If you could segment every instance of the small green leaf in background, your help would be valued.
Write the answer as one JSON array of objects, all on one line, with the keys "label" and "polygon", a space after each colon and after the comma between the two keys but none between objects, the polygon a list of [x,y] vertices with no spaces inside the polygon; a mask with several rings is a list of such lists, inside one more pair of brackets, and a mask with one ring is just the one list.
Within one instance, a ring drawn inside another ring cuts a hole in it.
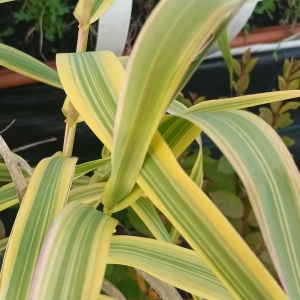
[{"label": "small green leaf in background", "polygon": [[111,282],[116,286],[118,287],[118,288],[125,297],[126,299],[139,300],[144,299],[141,297],[146,296],[142,292],[138,284],[137,279],[137,274],[135,270],[133,268],[121,265],[107,265],[105,276],[105,278]]},{"label": "small green leaf in background", "polygon": [[131,224],[137,231],[138,232],[146,236],[152,236],[151,232],[149,230],[140,218],[134,211],[133,209],[129,207],[127,210],[127,217],[128,217]]},{"label": "small green leaf in background", "polygon": [[292,69],[292,63],[287,59],[285,59],[283,67],[283,77],[286,81],[289,77],[290,73]]},{"label": "small green leaf in background", "polygon": [[218,40],[217,38],[218,44],[218,45],[222,53],[223,58],[226,64],[229,73],[229,77],[230,89],[233,79],[233,68],[234,70],[232,59],[231,51],[228,38],[227,27],[224,27],[224,28],[219,35]]},{"label": "small green leaf in background", "polygon": [[294,102],[290,101],[283,105],[282,106],[279,111],[279,114],[281,114],[289,110],[295,110],[299,108],[300,106],[300,102]]},{"label": "small green leaf in background", "polygon": [[277,273],[272,262],[270,255],[267,249],[262,236],[260,232],[252,232],[245,236],[245,240],[246,242],[249,246],[259,258],[272,275],[276,278],[277,278]]},{"label": "small green leaf in background", "polygon": [[295,79],[295,80],[290,81],[287,86],[286,89],[289,90],[296,90],[298,89],[300,84],[300,80],[299,79]]},{"label": "small green leaf in background", "polygon": [[218,170],[219,166],[219,161],[213,159],[206,155],[204,155],[203,164],[206,186],[205,190],[208,192],[225,189],[235,194],[236,194],[237,190],[237,186],[235,180],[235,172],[229,173],[225,173],[221,172]]},{"label": "small green leaf in background", "polygon": [[291,138],[287,136],[281,136],[281,138],[287,147],[293,146],[295,143],[295,141]]},{"label": "small green leaf in background", "polygon": [[264,107],[260,107],[262,108],[259,108],[259,112],[260,112],[259,116],[270,125],[272,125],[273,121],[273,116],[272,111],[268,108]]},{"label": "small green leaf in background", "polygon": [[280,115],[277,119],[276,124],[275,122],[274,127],[275,129],[279,128],[283,128],[288,126],[292,124],[293,122],[291,118],[291,114],[289,113],[284,113]]},{"label": "small green leaf in background", "polygon": [[234,174],[235,172],[234,168],[232,166],[229,162],[227,158],[223,155],[222,155],[218,162],[218,166],[217,171],[224,174]]},{"label": "small green leaf in background", "polygon": [[278,101],[270,103],[270,105],[271,109],[274,114],[277,114],[282,104],[282,101]]},{"label": "small green leaf in background", "polygon": [[249,73],[253,70],[259,59],[258,58],[254,58],[250,60],[247,64],[244,69],[244,73],[245,75],[249,75]]},{"label": "small green leaf in background", "polygon": [[233,69],[237,77],[240,77],[241,75],[241,66],[237,60],[235,59],[232,60]]},{"label": "small green leaf in background", "polygon": [[268,270],[273,276],[273,277],[277,278],[277,272],[275,268],[271,258],[268,250],[265,248],[261,253],[259,258]]},{"label": "small green leaf in background", "polygon": [[246,242],[252,250],[256,253],[259,249],[259,248],[264,242],[262,235],[260,232],[252,232],[245,236],[245,240]]},{"label": "small green leaf in background", "polygon": [[243,95],[248,88],[250,83],[250,80],[248,75],[243,75],[245,76],[242,76],[238,82],[236,91],[238,95]]},{"label": "small green leaf in background", "polygon": [[259,227],[259,226],[254,213],[252,209],[251,212],[249,214],[247,221],[250,226],[255,227]]},{"label": "small green leaf in background", "polygon": [[244,206],[240,198],[239,198],[234,194],[226,190],[220,190],[218,191],[210,192],[209,195],[210,197],[214,203],[220,210],[223,214],[229,217],[234,218],[240,218],[243,216],[244,212]]},{"label": "small green leaf in background", "polygon": [[243,65],[247,65],[249,62],[251,58],[251,54],[250,49],[249,47],[243,54],[242,57],[242,61]]},{"label": "small green leaf in background", "polygon": [[240,218],[232,218],[228,217],[228,219],[231,224],[236,230],[237,232],[241,232],[243,228],[243,224],[244,226],[242,219]]},{"label": "small green leaf in background", "polygon": [[286,82],[284,78],[280,76],[278,76],[278,84],[279,90],[284,91],[282,90],[286,90]]}]

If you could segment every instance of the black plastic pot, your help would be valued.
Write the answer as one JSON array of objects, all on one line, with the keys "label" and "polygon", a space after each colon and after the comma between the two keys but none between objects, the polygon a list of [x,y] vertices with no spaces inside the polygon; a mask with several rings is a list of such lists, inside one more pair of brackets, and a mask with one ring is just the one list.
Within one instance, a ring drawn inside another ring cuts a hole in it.
[{"label": "black plastic pot", "polygon": [[[64,120],[65,119],[61,111],[65,95],[64,91],[44,84],[36,84],[15,88],[0,90],[0,101],[1,105],[0,118],[0,130],[10,123],[14,119],[17,121],[7,130],[2,135],[11,149],[15,149],[29,144],[34,143],[51,138],[56,138],[56,141],[43,144],[18,152],[18,154],[24,157],[30,164],[34,165],[43,158],[49,156],[62,149],[65,125]],[[80,123],[77,128],[77,136],[74,148],[74,155],[79,156],[82,162],[100,156],[102,145],[94,135],[84,123]]]},{"label": "black plastic pot", "polygon": [[[53,137],[57,138],[57,141],[36,146],[18,153],[31,163],[30,164],[34,165],[44,157],[49,156],[58,151],[62,150],[64,130],[64,117],[61,112],[61,108],[65,97],[64,91],[42,84],[36,84],[29,86],[0,90],[0,102],[1,106],[0,115],[0,130],[5,127],[14,119],[17,121],[6,131],[2,134],[11,149],[14,149],[29,144]],[[197,71],[184,90],[185,93],[194,92],[201,96],[206,96],[207,99],[215,99],[225,96],[230,97],[229,81],[228,72],[222,58],[206,60]],[[277,87],[277,76],[281,74],[283,62],[285,58],[297,57],[300,52],[298,48],[288,50],[284,50],[277,53],[277,59],[269,52],[254,54],[252,56],[259,56],[259,62],[251,74],[251,81],[248,93],[268,92]],[[74,155],[78,156],[82,162],[83,161],[99,158],[102,145],[94,135],[84,123],[80,123],[78,127],[74,151]],[[281,134],[290,136],[296,143],[290,149],[295,158],[296,162],[300,167],[300,154],[299,150],[300,138],[300,112],[292,112],[294,121],[293,125],[280,131]],[[220,154],[208,138],[204,138],[204,145],[210,148],[213,155],[217,156]],[[257,112],[257,108],[251,109]]]}]

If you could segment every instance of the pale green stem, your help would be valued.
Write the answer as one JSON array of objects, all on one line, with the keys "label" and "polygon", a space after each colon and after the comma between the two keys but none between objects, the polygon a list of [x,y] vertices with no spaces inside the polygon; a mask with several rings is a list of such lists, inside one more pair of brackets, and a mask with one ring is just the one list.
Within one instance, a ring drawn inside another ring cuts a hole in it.
[{"label": "pale green stem", "polygon": [[[64,141],[63,150],[63,155],[66,157],[71,157],[72,155],[77,124],[77,120],[79,115],[74,107],[70,101],[69,106],[68,115],[66,121],[66,125]],[[89,32],[89,22],[91,10],[92,0],[87,0],[82,7],[85,7],[79,25],[77,44],[76,51],[78,53],[86,52],[88,38]]]}]

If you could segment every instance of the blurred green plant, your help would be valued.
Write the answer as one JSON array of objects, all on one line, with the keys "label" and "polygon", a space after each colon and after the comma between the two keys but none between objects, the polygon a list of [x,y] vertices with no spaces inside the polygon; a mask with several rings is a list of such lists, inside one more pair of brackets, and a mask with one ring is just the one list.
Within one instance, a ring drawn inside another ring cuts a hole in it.
[{"label": "blurred green plant", "polygon": [[[298,109],[300,106],[300,102],[291,101],[287,103],[281,101],[270,104],[270,108],[264,107],[260,108],[260,117],[262,118],[275,129],[285,128],[293,124],[293,120],[291,119],[291,115],[290,111]],[[300,61],[295,59],[290,59],[292,60],[285,59],[283,67],[283,75],[278,77],[278,86],[280,91],[290,90],[294,90],[299,89],[300,83]],[[281,137],[287,146],[291,146],[295,143],[291,138],[287,136]]]},{"label": "blurred green plant", "polygon": [[235,96],[239,96],[244,95],[248,88],[250,83],[250,77],[249,75],[255,66],[258,61],[258,58],[251,58],[251,54],[250,49],[248,49],[243,53],[242,57],[242,61],[241,64],[235,59],[232,60],[232,64],[234,72],[235,75],[237,79],[232,81],[232,87],[235,91]]},{"label": "blurred green plant", "polygon": [[[263,0],[258,3],[250,21],[251,24],[251,19],[255,18],[255,15],[263,15],[267,19],[273,20],[277,19],[277,24],[281,25],[286,24],[291,24],[295,23],[299,20],[300,16],[300,0]],[[250,26],[247,26],[247,29],[250,29]]]},{"label": "blurred green plant", "polygon": [[14,17],[17,23],[21,21],[27,23],[31,26],[31,30],[29,30],[28,35],[35,31],[39,32],[41,36],[47,40],[52,41],[57,38],[59,39],[62,38],[64,33],[66,29],[66,24],[63,16],[70,11],[69,5],[67,0],[26,0],[23,5],[21,11],[15,12]]}]

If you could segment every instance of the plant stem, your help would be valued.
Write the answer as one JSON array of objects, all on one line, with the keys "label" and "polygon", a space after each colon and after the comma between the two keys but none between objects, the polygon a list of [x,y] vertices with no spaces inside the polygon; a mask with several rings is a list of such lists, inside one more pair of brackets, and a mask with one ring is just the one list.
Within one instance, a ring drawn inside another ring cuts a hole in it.
[{"label": "plant stem", "polygon": [[[74,144],[77,122],[79,115],[75,108],[71,102],[69,102],[69,106],[68,115],[66,121],[66,125],[64,141],[63,150],[63,155],[66,157],[71,157],[72,155]],[[78,35],[76,51],[78,53],[86,52],[88,36],[89,34],[89,25],[84,26],[81,24],[79,24]]]}]

